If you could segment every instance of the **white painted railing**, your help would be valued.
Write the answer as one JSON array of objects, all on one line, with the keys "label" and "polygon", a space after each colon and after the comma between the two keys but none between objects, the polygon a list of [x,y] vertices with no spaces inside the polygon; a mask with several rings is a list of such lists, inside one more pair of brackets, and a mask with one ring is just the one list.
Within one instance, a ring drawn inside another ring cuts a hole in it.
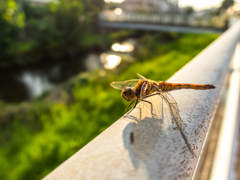
[{"label": "white painted railing", "polygon": [[228,179],[230,180],[237,179],[234,174],[236,174],[234,165],[236,159],[236,152],[234,152],[234,147],[238,142],[238,137],[239,115],[239,105],[240,83],[240,41],[239,41],[235,50],[235,51],[230,69],[231,71],[228,83],[229,85],[228,91],[226,99],[225,110],[221,126],[215,155],[212,167],[212,171],[211,173],[210,180],[224,180]]},{"label": "white painted railing", "polygon": [[[183,131],[187,138],[196,156],[192,156],[178,130],[174,130],[175,125],[172,125],[170,112],[159,96],[154,96],[147,99],[152,102],[156,117],[152,118],[150,104],[142,102],[131,112],[127,118],[122,117],[92,141],[67,160],[47,176],[45,178],[46,180],[55,179],[95,179],[99,180],[104,179],[167,179],[193,179],[197,177],[198,171],[204,150],[205,145],[209,134],[224,83],[224,79],[228,72],[229,64],[240,36],[240,22],[238,22],[209,46],[204,50],[189,63],[168,80],[168,82],[187,83],[210,84],[217,86],[216,89],[200,91],[192,90],[182,90],[171,92],[178,104],[183,124]],[[131,131],[134,135],[134,141],[131,143]]]}]

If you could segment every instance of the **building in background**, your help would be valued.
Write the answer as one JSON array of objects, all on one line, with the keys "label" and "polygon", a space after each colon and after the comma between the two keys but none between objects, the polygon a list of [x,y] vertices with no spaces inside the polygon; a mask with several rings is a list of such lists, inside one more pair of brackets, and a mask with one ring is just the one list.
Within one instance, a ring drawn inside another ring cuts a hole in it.
[{"label": "building in background", "polygon": [[162,13],[167,12],[176,11],[179,9],[178,4],[178,0],[140,0],[126,0],[119,4],[119,8],[120,8],[125,12],[133,13],[136,12],[157,12]]}]

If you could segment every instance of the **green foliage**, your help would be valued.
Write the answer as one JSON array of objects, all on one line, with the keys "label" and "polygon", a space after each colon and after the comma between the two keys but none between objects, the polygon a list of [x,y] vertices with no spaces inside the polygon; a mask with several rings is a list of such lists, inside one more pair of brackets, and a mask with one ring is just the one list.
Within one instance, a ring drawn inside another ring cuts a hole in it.
[{"label": "green foliage", "polygon": [[[12,115],[11,122],[1,127],[0,142],[0,164],[2,168],[0,170],[0,179],[39,179],[43,177],[85,145],[119,118],[123,115],[123,112],[128,103],[121,98],[119,91],[111,88],[109,84],[112,81],[124,80],[137,78],[136,73],[139,73],[148,78],[158,80],[166,80],[189,61],[205,47],[217,37],[216,35],[184,35],[176,41],[168,43],[159,42],[156,35],[154,38],[148,37],[144,40],[146,43],[143,48],[152,48],[145,53],[145,58],[133,64],[126,68],[118,75],[113,71],[106,73],[96,72],[92,74],[83,75],[74,82],[73,92],[75,99],[73,103],[68,105],[60,103],[56,104],[48,104],[39,100],[33,103],[32,107],[18,113]],[[4,104],[0,104],[1,108],[4,108]],[[147,58],[149,54],[152,58]],[[154,45],[150,44],[154,42]]]},{"label": "green foliage", "polygon": [[130,36],[134,34],[135,32],[135,30],[130,30],[132,29],[128,30],[123,30],[111,33],[110,36],[110,38],[114,39],[118,39],[124,37]]},{"label": "green foliage", "polygon": [[0,67],[6,67],[10,64],[15,64],[16,55],[11,53],[11,47],[12,45],[15,41],[18,36],[19,32],[24,25],[24,15],[21,11],[20,5],[13,0],[0,0]]},{"label": "green foliage", "polygon": [[[60,1],[56,4],[52,3],[42,8],[40,12],[37,8],[32,7],[28,7],[26,11],[27,16],[32,40],[33,42],[31,48],[25,56],[23,56],[22,62],[27,61],[26,63],[31,62],[31,60],[35,62],[44,61],[56,61],[65,59],[70,58],[76,58],[79,53],[83,49],[83,45],[81,42],[82,38],[89,29],[90,18],[84,15],[84,7],[81,1]],[[46,14],[43,13],[45,9]]]},{"label": "green foliage", "polygon": [[[58,61],[76,59],[80,55],[91,49],[93,45],[106,45],[108,41],[106,42],[99,38],[100,36],[95,35],[100,33],[96,30],[95,23],[96,17],[102,7],[101,1],[90,0],[85,2],[77,0],[59,0],[58,3],[49,3],[42,6],[30,6],[28,1],[23,2],[22,8],[25,14],[21,13],[21,6],[13,0],[0,0],[0,26],[5,28],[0,28],[0,46],[1,50],[0,59],[0,68],[5,68],[13,66],[24,66],[41,62]],[[23,24],[26,16],[26,26]],[[88,42],[87,38],[92,39],[92,41]]]},{"label": "green foliage", "polygon": [[1,7],[0,5],[1,17],[3,18],[9,23],[15,25],[19,27],[23,27],[24,26],[24,22],[25,16],[21,9],[20,4],[13,0],[2,1],[2,0],[0,2]]}]

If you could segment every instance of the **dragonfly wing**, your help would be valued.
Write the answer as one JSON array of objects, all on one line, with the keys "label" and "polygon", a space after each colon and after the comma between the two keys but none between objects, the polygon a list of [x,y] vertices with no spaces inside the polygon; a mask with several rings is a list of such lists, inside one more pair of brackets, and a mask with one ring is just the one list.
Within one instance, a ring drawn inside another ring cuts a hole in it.
[{"label": "dragonfly wing", "polygon": [[173,117],[174,121],[177,125],[182,136],[182,137],[184,140],[189,150],[192,155],[196,156],[189,143],[186,136],[185,135],[182,130],[182,122],[179,112],[177,104],[172,95],[167,92],[163,92],[162,94],[164,97],[165,102],[169,105],[171,113]]},{"label": "dragonfly wing", "polygon": [[171,94],[167,92],[162,92],[161,95],[164,100],[168,105],[170,109],[170,111],[174,121],[174,122],[182,133],[182,120],[180,116],[178,107],[177,103]]},{"label": "dragonfly wing", "polygon": [[110,84],[113,88],[121,90],[125,89],[126,87],[130,87],[132,88],[141,80],[137,79],[131,79],[133,80],[121,81],[111,82]]},{"label": "dragonfly wing", "polygon": [[137,73],[137,75],[140,79],[145,80],[146,80],[148,79],[143,76]]}]

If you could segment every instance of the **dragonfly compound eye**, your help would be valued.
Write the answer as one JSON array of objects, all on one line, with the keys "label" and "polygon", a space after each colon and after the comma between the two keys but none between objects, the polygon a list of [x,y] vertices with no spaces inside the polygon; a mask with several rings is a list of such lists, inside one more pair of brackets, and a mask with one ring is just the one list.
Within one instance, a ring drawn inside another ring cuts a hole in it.
[{"label": "dragonfly compound eye", "polygon": [[126,88],[122,91],[121,97],[122,96],[126,101],[130,101],[134,100],[136,95],[135,94],[133,90],[131,89],[133,88],[128,87]]}]

